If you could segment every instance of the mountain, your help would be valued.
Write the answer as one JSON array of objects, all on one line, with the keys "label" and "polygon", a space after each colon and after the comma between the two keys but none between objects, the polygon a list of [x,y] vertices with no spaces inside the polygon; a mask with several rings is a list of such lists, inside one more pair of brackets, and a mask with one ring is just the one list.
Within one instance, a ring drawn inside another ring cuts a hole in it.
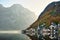
[{"label": "mountain", "polygon": [[21,5],[19,4],[15,4],[10,7],[7,8],[3,7],[0,3],[0,30],[20,30],[18,29],[22,30],[27,28],[28,26],[29,28],[29,24],[30,25],[35,21],[36,17],[34,13],[29,10],[25,8]]},{"label": "mountain", "polygon": [[27,29],[39,27],[37,26],[40,25],[44,23],[45,23],[47,27],[52,23],[50,22],[53,22],[60,23],[60,1],[56,2],[53,2],[47,5],[47,6],[44,10],[39,16],[37,20],[32,24],[31,24],[29,28],[27,28]]}]

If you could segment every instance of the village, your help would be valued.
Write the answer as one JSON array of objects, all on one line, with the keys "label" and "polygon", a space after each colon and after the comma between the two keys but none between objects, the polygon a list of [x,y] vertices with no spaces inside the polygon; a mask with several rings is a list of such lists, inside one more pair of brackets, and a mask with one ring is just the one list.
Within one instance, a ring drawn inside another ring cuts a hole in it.
[{"label": "village", "polygon": [[45,36],[48,36],[48,38],[57,40],[58,39],[60,38],[60,24],[55,24],[53,21],[50,26],[46,28],[45,23],[43,23],[43,24],[38,26],[38,27],[34,29],[35,28],[32,28],[28,30],[24,30],[24,32],[23,33],[27,35],[33,36],[37,36],[39,40],[40,39],[42,40],[47,37]]}]

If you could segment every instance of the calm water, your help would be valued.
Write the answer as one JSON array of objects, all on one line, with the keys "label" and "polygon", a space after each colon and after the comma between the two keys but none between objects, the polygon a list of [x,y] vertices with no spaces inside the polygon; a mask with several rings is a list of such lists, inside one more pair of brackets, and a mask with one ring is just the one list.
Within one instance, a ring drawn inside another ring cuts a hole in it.
[{"label": "calm water", "polygon": [[27,35],[19,34],[2,34],[4,35],[0,35],[0,40],[30,40],[29,37],[25,36]]}]

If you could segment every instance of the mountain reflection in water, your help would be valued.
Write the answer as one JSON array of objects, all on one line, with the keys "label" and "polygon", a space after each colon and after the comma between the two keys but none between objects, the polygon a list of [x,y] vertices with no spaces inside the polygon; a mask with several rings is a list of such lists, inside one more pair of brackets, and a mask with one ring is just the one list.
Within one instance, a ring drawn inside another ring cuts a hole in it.
[{"label": "mountain reflection in water", "polygon": [[12,31],[0,31],[0,40],[29,40],[29,37],[25,36],[27,35],[21,34],[21,31],[16,31],[10,30]]}]

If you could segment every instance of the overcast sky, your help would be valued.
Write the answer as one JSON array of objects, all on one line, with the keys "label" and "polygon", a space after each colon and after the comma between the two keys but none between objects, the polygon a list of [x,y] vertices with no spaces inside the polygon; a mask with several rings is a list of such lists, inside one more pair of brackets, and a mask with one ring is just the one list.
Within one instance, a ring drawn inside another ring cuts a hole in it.
[{"label": "overcast sky", "polygon": [[41,13],[48,4],[54,1],[59,1],[57,0],[0,0],[0,4],[3,4],[3,6],[8,7],[9,7],[14,4],[20,4],[24,7],[35,13],[37,16]]}]

